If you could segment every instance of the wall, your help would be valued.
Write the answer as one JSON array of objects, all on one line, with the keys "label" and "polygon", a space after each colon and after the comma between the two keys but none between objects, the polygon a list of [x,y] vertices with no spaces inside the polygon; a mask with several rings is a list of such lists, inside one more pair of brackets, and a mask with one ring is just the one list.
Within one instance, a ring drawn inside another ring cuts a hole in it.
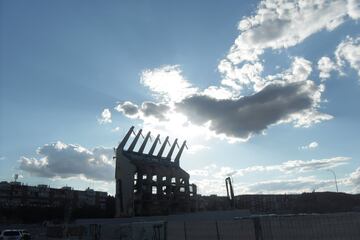
[{"label": "wall", "polygon": [[222,218],[207,220],[197,218],[181,219],[168,219],[168,221],[150,221],[121,223],[108,221],[97,224],[81,224],[87,229],[86,236],[82,235],[81,239],[120,239],[143,240],[147,239],[168,240],[230,240],[234,239],[251,240],[289,240],[304,239],[309,240],[314,239],[323,240],[342,239],[340,240],[355,239],[359,239],[360,235],[360,213],[336,213],[338,214],[304,215],[285,215],[279,216],[273,215],[254,216],[226,219]]}]

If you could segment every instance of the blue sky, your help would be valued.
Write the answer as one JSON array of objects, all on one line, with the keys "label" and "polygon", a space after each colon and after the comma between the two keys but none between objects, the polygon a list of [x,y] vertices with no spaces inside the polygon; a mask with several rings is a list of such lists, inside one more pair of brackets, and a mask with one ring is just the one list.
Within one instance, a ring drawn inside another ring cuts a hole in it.
[{"label": "blue sky", "polygon": [[340,192],[360,192],[359,132],[360,72],[360,2],[351,0],[320,1],[224,1],[105,1],[5,1],[0,2],[0,180],[11,180],[14,173],[20,173],[22,182],[30,184],[46,183],[54,187],[69,185],[80,190],[88,186],[114,193],[112,150],[132,125],[162,136],[170,135],[170,142],[177,138],[188,141],[189,149],[182,157],[181,166],[191,173],[191,181],[197,184],[202,194],[225,194],[224,178],[229,175],[233,176],[236,193],[281,193],[335,190],[332,174],[327,169],[335,171],[338,177]]}]

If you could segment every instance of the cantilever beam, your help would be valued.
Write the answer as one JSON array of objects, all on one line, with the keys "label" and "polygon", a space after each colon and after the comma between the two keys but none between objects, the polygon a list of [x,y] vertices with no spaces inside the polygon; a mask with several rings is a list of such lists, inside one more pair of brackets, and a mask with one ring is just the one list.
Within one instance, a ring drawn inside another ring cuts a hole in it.
[{"label": "cantilever beam", "polygon": [[174,161],[177,166],[179,166],[179,161],[185,146],[187,147],[186,145],[186,141],[184,141],[182,145],[179,150],[179,151],[176,156]]},{"label": "cantilever beam", "polygon": [[139,138],[142,132],[142,129],[140,129],[137,134],[129,148],[128,151],[132,151],[130,152],[134,151],[134,149]]},{"label": "cantilever beam", "polygon": [[155,149],[157,144],[160,140],[160,134],[158,134],[150,150],[148,154],[151,155],[153,155]]},{"label": "cantilever beam", "polygon": [[142,154],[144,150],[148,140],[150,138],[151,132],[149,131],[146,136],[138,152],[141,154]]},{"label": "cantilever beam", "polygon": [[162,146],[158,153],[157,157],[161,157],[165,149],[167,143],[168,145],[169,143],[169,137],[167,136],[164,141]]},{"label": "cantilever beam", "polygon": [[130,127],[130,128],[127,133],[123,139],[120,143],[118,147],[118,149],[122,149],[123,150],[125,145],[126,145],[127,142],[134,130],[134,126]]},{"label": "cantilever beam", "polygon": [[176,146],[178,146],[177,141],[178,141],[177,137],[174,141],[174,142],[166,158],[166,159],[170,161],[171,159],[171,157],[173,153]]}]

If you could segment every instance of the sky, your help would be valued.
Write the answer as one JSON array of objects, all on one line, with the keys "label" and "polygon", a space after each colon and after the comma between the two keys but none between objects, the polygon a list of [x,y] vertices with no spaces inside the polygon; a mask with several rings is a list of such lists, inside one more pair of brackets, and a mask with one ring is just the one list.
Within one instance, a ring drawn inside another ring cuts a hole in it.
[{"label": "sky", "polygon": [[163,141],[167,135],[172,143],[176,137],[181,143],[186,139],[188,148],[183,154],[179,165],[190,173],[190,182],[197,184],[199,193],[226,195],[224,178],[232,176],[235,194],[284,194],[317,191],[335,191],[334,173],[341,192],[360,193],[360,107],[360,0],[315,0],[301,1],[275,0],[253,1],[164,1],[92,1],[0,0],[0,181],[12,181],[16,173],[20,181],[28,185],[47,184],[53,187],[71,186],[76,189],[92,188],[114,194],[114,149],[132,125],[136,131],[151,132],[153,136],[160,134]]}]

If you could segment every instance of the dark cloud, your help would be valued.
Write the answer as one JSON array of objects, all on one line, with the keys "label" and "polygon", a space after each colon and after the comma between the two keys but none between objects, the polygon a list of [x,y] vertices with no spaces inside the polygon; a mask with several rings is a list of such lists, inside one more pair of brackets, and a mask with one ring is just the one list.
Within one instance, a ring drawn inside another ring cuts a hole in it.
[{"label": "dark cloud", "polygon": [[93,149],[92,151],[78,145],[71,144],[67,144],[60,142],[47,144],[37,150],[38,158],[32,158],[22,157],[20,160],[20,169],[36,176],[54,178],[54,177],[65,178],[82,176],[88,179],[107,181],[113,180],[114,176],[114,167],[112,159],[113,154],[113,150],[109,148],[98,147]]},{"label": "dark cloud", "polygon": [[149,102],[143,102],[141,106],[141,111],[145,117],[153,116],[154,117],[160,120],[165,120],[165,116],[164,114],[170,109],[169,106],[165,105],[165,104]]},{"label": "dark cloud", "polygon": [[161,103],[156,103],[148,101],[142,103],[140,108],[139,106],[131,102],[127,101],[115,107],[116,110],[123,113],[126,116],[132,118],[154,117],[161,121],[165,120],[166,118],[165,116],[166,112],[170,110],[170,107],[168,105]]},{"label": "dark cloud", "polygon": [[312,81],[305,81],[296,83],[282,84],[276,84],[270,85],[254,95],[243,97],[239,99],[230,99],[220,100],[212,98],[208,96],[200,95],[192,95],[176,105],[176,109],[186,115],[190,121],[196,124],[203,124],[211,120],[210,128],[218,134],[224,134],[230,137],[246,139],[255,133],[260,133],[270,125],[286,119],[293,113],[298,113],[304,110],[313,108],[314,104],[314,96],[317,90],[317,86]]},{"label": "dark cloud", "polygon": [[129,117],[133,117],[137,115],[139,111],[139,109],[137,105],[132,103],[132,102],[127,101],[115,107],[116,110],[120,112],[121,112],[125,113],[123,114]]}]

